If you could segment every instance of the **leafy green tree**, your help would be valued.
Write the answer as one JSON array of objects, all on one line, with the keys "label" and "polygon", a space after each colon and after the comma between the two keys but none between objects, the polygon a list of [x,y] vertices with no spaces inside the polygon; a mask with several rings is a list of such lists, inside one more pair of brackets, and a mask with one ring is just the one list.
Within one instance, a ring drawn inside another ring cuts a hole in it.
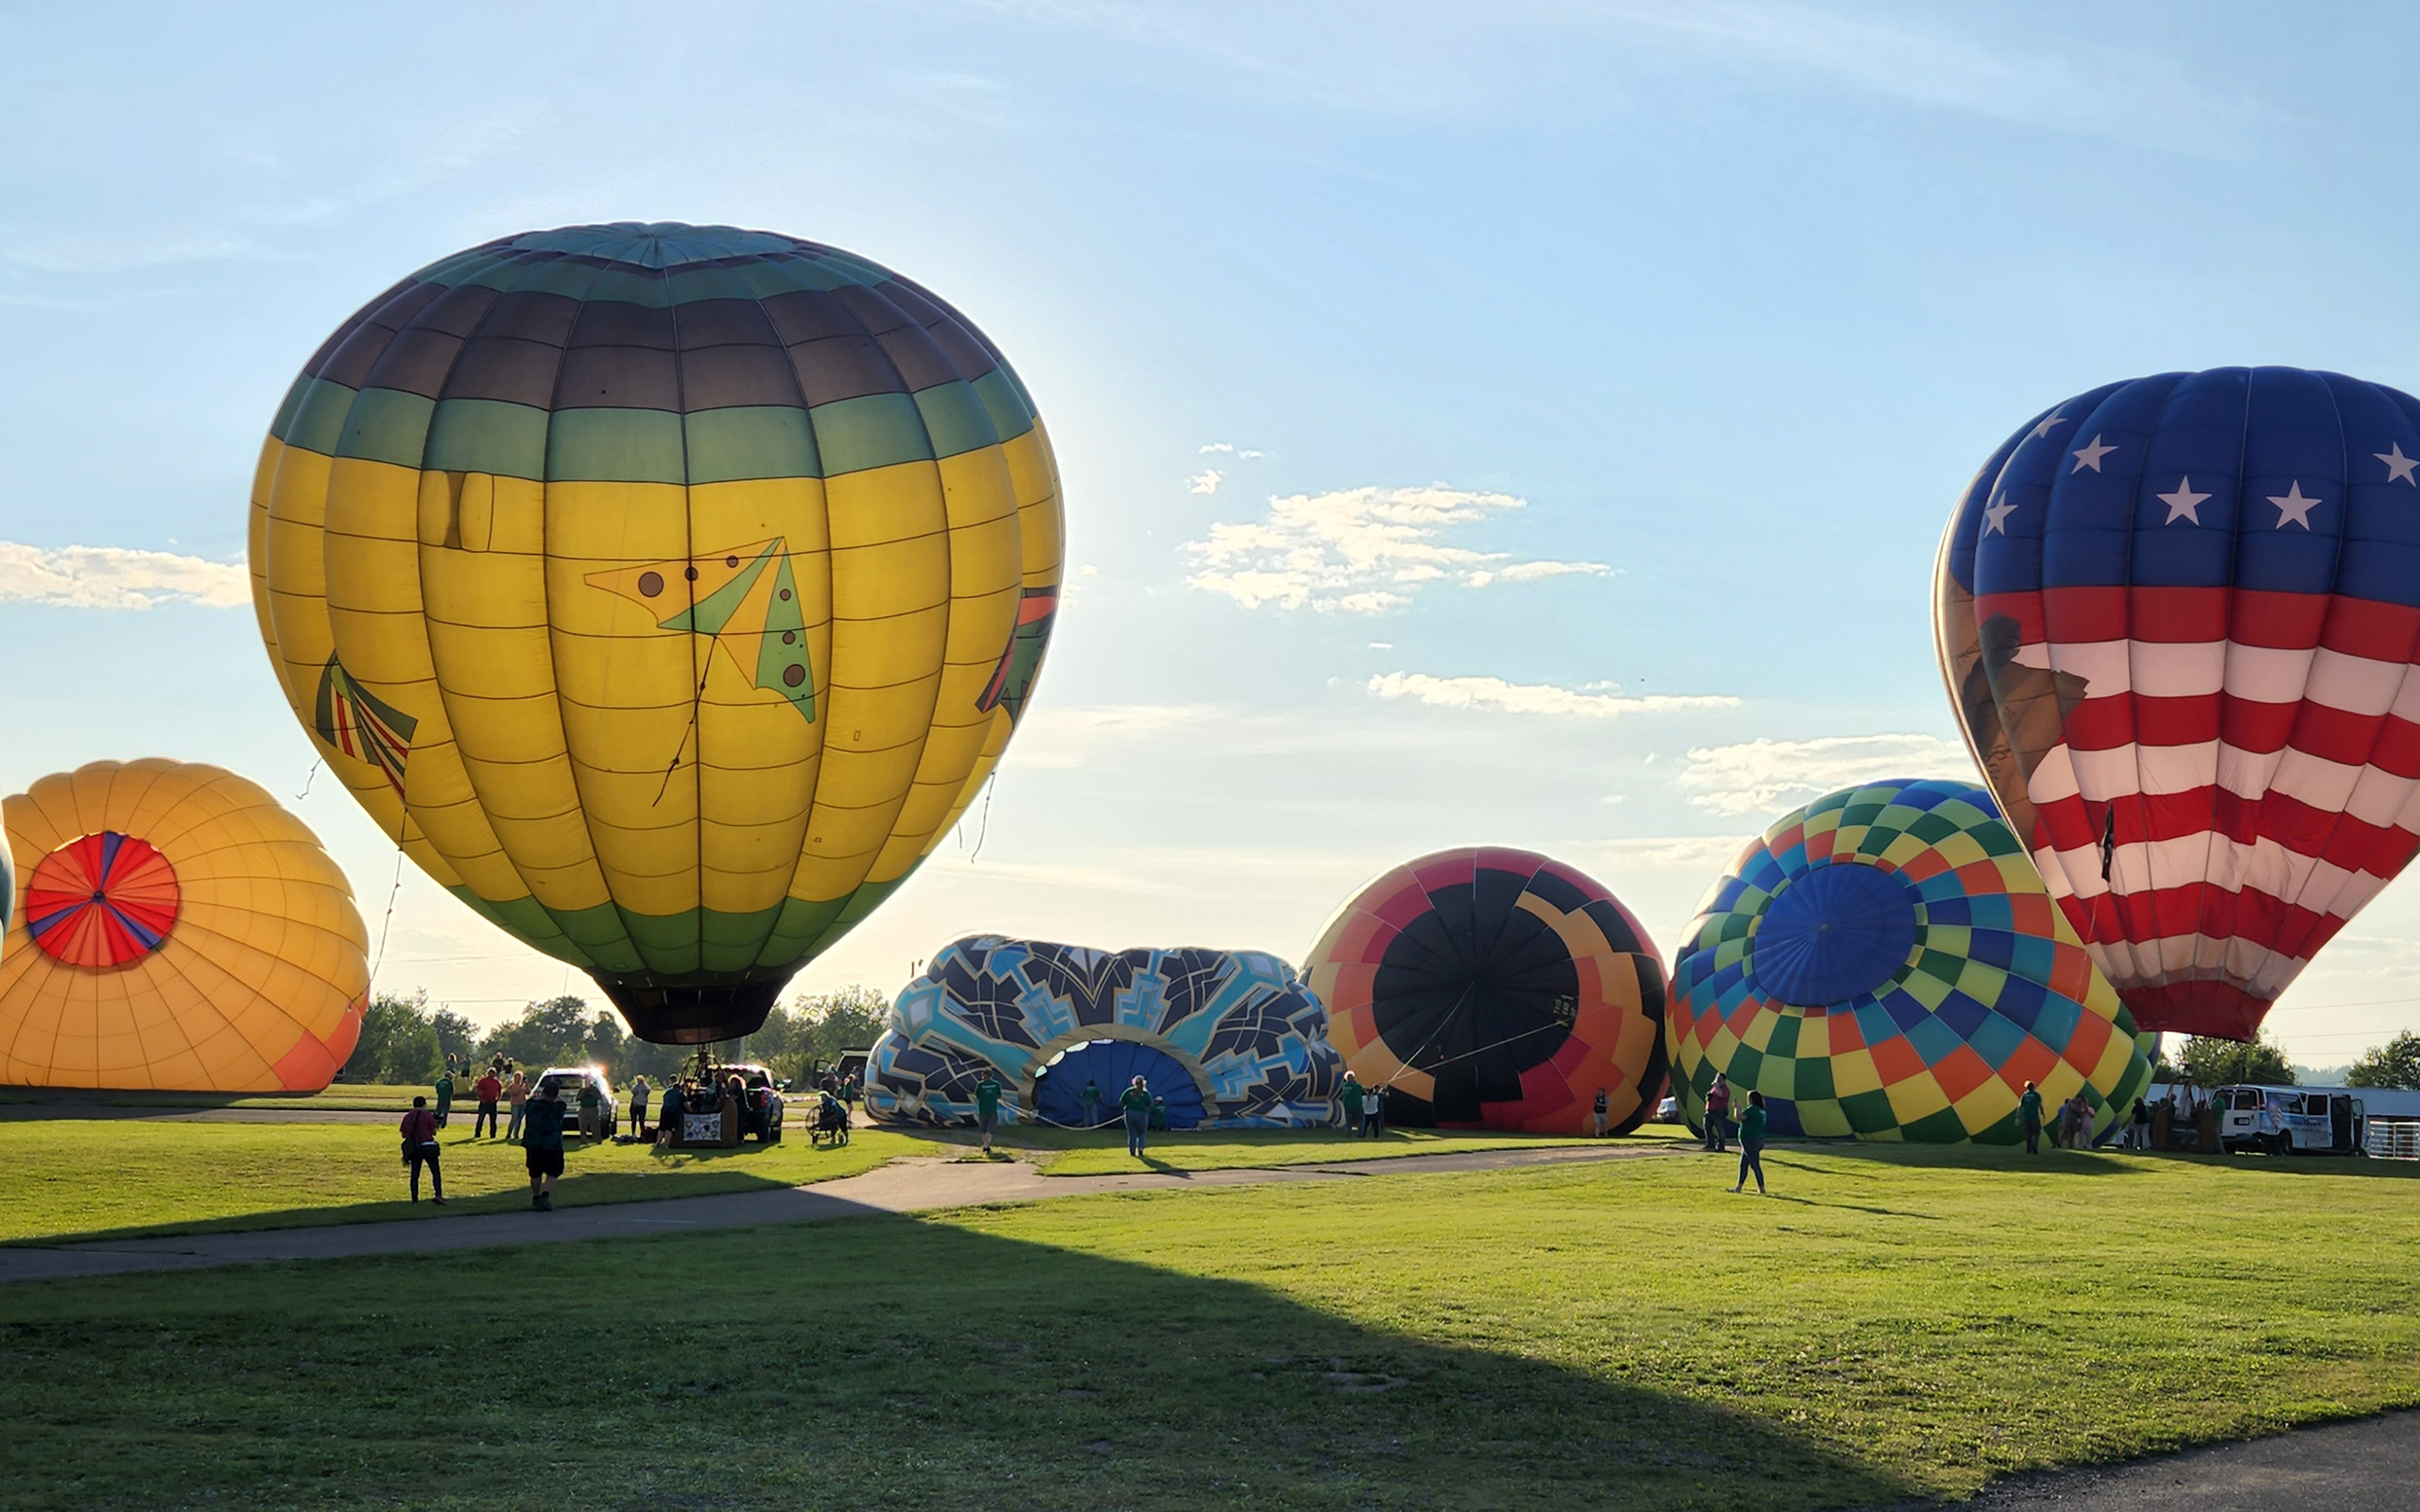
[{"label": "leafy green tree", "polygon": [[2184,1070],[2193,1082],[2204,1088],[2228,1083],[2296,1085],[2296,1074],[2284,1050],[2263,1032],[2251,1043],[2209,1037],[2191,1037],[2186,1040],[2179,1057]]},{"label": "leafy green tree", "polygon": [[2407,1030],[2360,1055],[2344,1076],[2346,1086],[2420,1090],[2420,1035]]},{"label": "leafy green tree", "polygon": [[475,1054],[481,1061],[500,1054],[533,1072],[550,1065],[586,1063],[596,1058],[591,1053],[591,1026],[586,1000],[574,994],[530,1003],[522,1014],[495,1027],[475,1048]]},{"label": "leafy green tree", "polygon": [[410,997],[392,993],[377,993],[366,1009],[355,1048],[339,1074],[346,1082],[417,1085],[431,1082],[441,1067],[442,1054],[438,1032],[427,1010],[425,991],[415,991]]},{"label": "leafy green tree", "polygon": [[441,1057],[449,1056],[466,1061],[475,1055],[481,1038],[477,1025],[463,1016],[441,1007],[428,1018],[437,1038]]}]

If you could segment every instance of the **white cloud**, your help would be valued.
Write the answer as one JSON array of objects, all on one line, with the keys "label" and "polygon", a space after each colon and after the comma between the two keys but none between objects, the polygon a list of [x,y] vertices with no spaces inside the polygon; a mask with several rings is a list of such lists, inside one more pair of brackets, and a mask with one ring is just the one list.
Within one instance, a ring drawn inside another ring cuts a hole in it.
[{"label": "white cloud", "polygon": [[1194,587],[1232,597],[1248,610],[1270,603],[1288,610],[1373,614],[1402,607],[1426,583],[1451,581],[1472,588],[1569,575],[1605,575],[1612,569],[1597,562],[1513,561],[1505,553],[1488,553],[1448,543],[1443,539],[1452,528],[1526,507],[1524,500],[1508,494],[1473,492],[1433,485],[1424,488],[1359,488],[1318,494],[1271,497],[1268,515],[1257,523],[1214,523],[1207,538],[1184,543],[1194,567],[1186,581]]},{"label": "white cloud", "polygon": [[1019,768],[1073,769],[1085,766],[1110,747],[1143,742],[1192,729],[1222,715],[1218,707],[1201,704],[1138,704],[1066,707],[1039,700],[1011,747],[1008,762]]},{"label": "white cloud", "polygon": [[1979,779],[1963,745],[1931,735],[1911,733],[1820,738],[1797,743],[1761,739],[1743,744],[1691,749],[1676,783],[1689,793],[1689,802],[1726,816],[1772,809],[1859,782],[1893,778],[1953,778],[1974,782]]},{"label": "white cloud", "polygon": [[147,610],[163,603],[190,602],[218,609],[249,604],[251,595],[247,569],[241,562],[223,562],[171,553],[116,547],[71,546],[48,549],[0,541],[0,600],[75,608]]},{"label": "white cloud", "polygon": [[1737,706],[1739,699],[1727,696],[1630,696],[1577,691],[1551,684],[1515,684],[1492,677],[1441,678],[1420,673],[1389,673],[1371,678],[1367,691],[1382,698],[1411,698],[1427,705],[1523,713],[1599,719],[1615,718],[1630,714]]},{"label": "white cloud", "polygon": [[1208,469],[1200,474],[1191,476],[1187,479],[1190,493],[1205,495],[1216,494],[1226,474],[1218,469]]},{"label": "white cloud", "polygon": [[1199,450],[1201,455],[1221,454],[1232,455],[1236,450],[1232,443],[1219,442],[1203,444]]}]

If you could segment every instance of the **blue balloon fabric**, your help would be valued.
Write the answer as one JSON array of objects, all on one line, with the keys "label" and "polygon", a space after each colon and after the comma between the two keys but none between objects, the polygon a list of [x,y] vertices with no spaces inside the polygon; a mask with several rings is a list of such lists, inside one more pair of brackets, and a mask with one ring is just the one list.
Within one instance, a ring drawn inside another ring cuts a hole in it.
[{"label": "blue balloon fabric", "polygon": [[1915,904],[1908,889],[1890,874],[1869,868],[1834,867],[1817,870],[1782,892],[1764,916],[1756,938],[1758,977],[1765,989],[1778,1001],[1796,1005],[1812,1005],[1851,999],[1880,987],[1904,964],[1919,931]]},{"label": "blue balloon fabric", "polygon": [[[1201,1090],[1183,1064],[1166,1053],[1133,1041],[1108,1040],[1086,1042],[1062,1054],[1045,1068],[1037,1079],[1033,1102],[1045,1122],[1080,1128],[1114,1124],[1119,1117],[1118,1098],[1137,1075],[1144,1077],[1148,1090],[1163,1104],[1166,1126],[1177,1130],[1194,1128],[1203,1121],[1205,1111]],[[1089,1081],[1098,1094],[1090,1109],[1083,1103],[1082,1091]]]}]

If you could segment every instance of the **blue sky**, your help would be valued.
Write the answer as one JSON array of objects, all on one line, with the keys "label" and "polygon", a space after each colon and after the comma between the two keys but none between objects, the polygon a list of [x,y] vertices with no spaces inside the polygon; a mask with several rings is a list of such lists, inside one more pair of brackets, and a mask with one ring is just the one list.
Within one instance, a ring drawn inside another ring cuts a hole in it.
[{"label": "blue sky", "polygon": [[[1694,5],[631,6],[77,10],[0,4],[0,777],[9,788],[90,759],[162,754],[218,762],[294,795],[313,758],[278,697],[236,578],[252,456],[293,371],[354,307],[413,267],[495,234],[579,221],[659,217],[763,226],[849,247],[940,290],[1009,352],[1051,425],[1067,490],[1072,589],[1033,713],[981,818],[799,985],[885,987],[957,934],[991,928],[1095,943],[1247,945],[1297,957],[1359,881],[1424,849],[1475,841],[1533,846],[1594,870],[1671,946],[1737,840],[1822,789],[1862,777],[1963,769],[1929,644],[1928,568],[1949,506],[1995,442],[2043,404],[2116,377],[2235,362],[2313,365],[2420,389],[2408,253],[2420,221],[2403,163],[2420,111],[2405,76],[2420,18],[2387,7]],[[2420,883],[2393,886],[2326,951],[2271,1020],[2305,1061],[2332,1063],[2420,1017]],[[565,981],[406,868],[378,979],[493,1019]],[[350,870],[375,935],[385,932],[393,852],[324,777],[297,804]]]}]

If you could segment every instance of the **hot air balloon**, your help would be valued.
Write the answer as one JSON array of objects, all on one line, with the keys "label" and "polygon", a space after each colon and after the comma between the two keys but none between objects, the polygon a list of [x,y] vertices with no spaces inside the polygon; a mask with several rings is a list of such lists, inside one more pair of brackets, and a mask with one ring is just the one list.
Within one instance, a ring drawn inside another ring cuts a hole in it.
[{"label": "hot air balloon", "polygon": [[2005,441],[1968,486],[1943,543],[1936,574],[1936,636],[1945,675],[1972,749],[2070,921],[2145,1029],[2253,1039],[2265,1011],[2316,951],[2420,849],[2420,402],[2390,388],[2322,371],[2243,368],[2161,375],[2099,387],[2044,411]]},{"label": "hot air balloon", "polygon": [[1627,1133],[1650,1114],[1665,1082],[1665,976],[1660,957],[1634,918],[1600,885],[1571,868],[1526,850],[1482,847],[1439,852],[1404,864],[1371,883],[1329,921],[1304,972],[1329,1011],[1329,1039],[1360,1082],[1386,1091],[1388,1121],[1409,1125],[1576,1134],[1591,1132],[1595,1091],[1607,1091],[1611,1130]]},{"label": "hot air balloon", "polygon": [[1062,527],[1056,464],[1030,399],[1006,362],[970,322],[919,285],[853,254],[784,235],[721,227],[616,224],[512,235],[437,262],[370,301],[306,363],[271,426],[252,489],[251,557],[260,627],[292,708],[335,772],[408,856],[469,905],[527,943],[589,971],[644,1039],[701,1043],[756,1028],[788,978],[891,893],[953,824],[994,768],[1031,693],[1058,604]]},{"label": "hot air balloon", "polygon": [[2114,988],[2094,966],[1986,792],[1961,782],[1892,780],[1834,793],[1785,816],[1747,848],[1706,897],[1675,965],[1668,1025],[1674,1084],[1694,1124],[1718,1072],[1729,1076],[1737,1096],[1764,1091],[1773,1132],[1923,1143],[2014,1143],[2020,1135],[2018,1097],[2031,1080],[2051,1107],[2083,1090],[2101,1130],[2117,1121],[2149,1082],[2150,1067]]},{"label": "hot air balloon", "polygon": [[1272,955],[1189,948],[1111,951],[981,935],[946,947],[899,995],[869,1057],[865,1094],[870,1114],[891,1122],[947,1123],[973,1119],[976,1084],[988,1073],[1008,1091],[1011,1115],[1072,1125],[1084,1122],[1080,1092],[1087,1079],[1098,1083],[1105,1108],[1136,1074],[1164,1101],[1170,1128],[1325,1125],[1340,1067],[1324,1037],[1325,1014],[1290,966]]},{"label": "hot air balloon", "polygon": [[0,960],[0,1084],[239,1093],[320,1091],[351,1055],[367,1002],[367,936],[344,875],[307,827],[251,782],[214,766],[156,760],[96,763],[43,779],[4,801],[9,848],[25,881],[23,905]]}]

